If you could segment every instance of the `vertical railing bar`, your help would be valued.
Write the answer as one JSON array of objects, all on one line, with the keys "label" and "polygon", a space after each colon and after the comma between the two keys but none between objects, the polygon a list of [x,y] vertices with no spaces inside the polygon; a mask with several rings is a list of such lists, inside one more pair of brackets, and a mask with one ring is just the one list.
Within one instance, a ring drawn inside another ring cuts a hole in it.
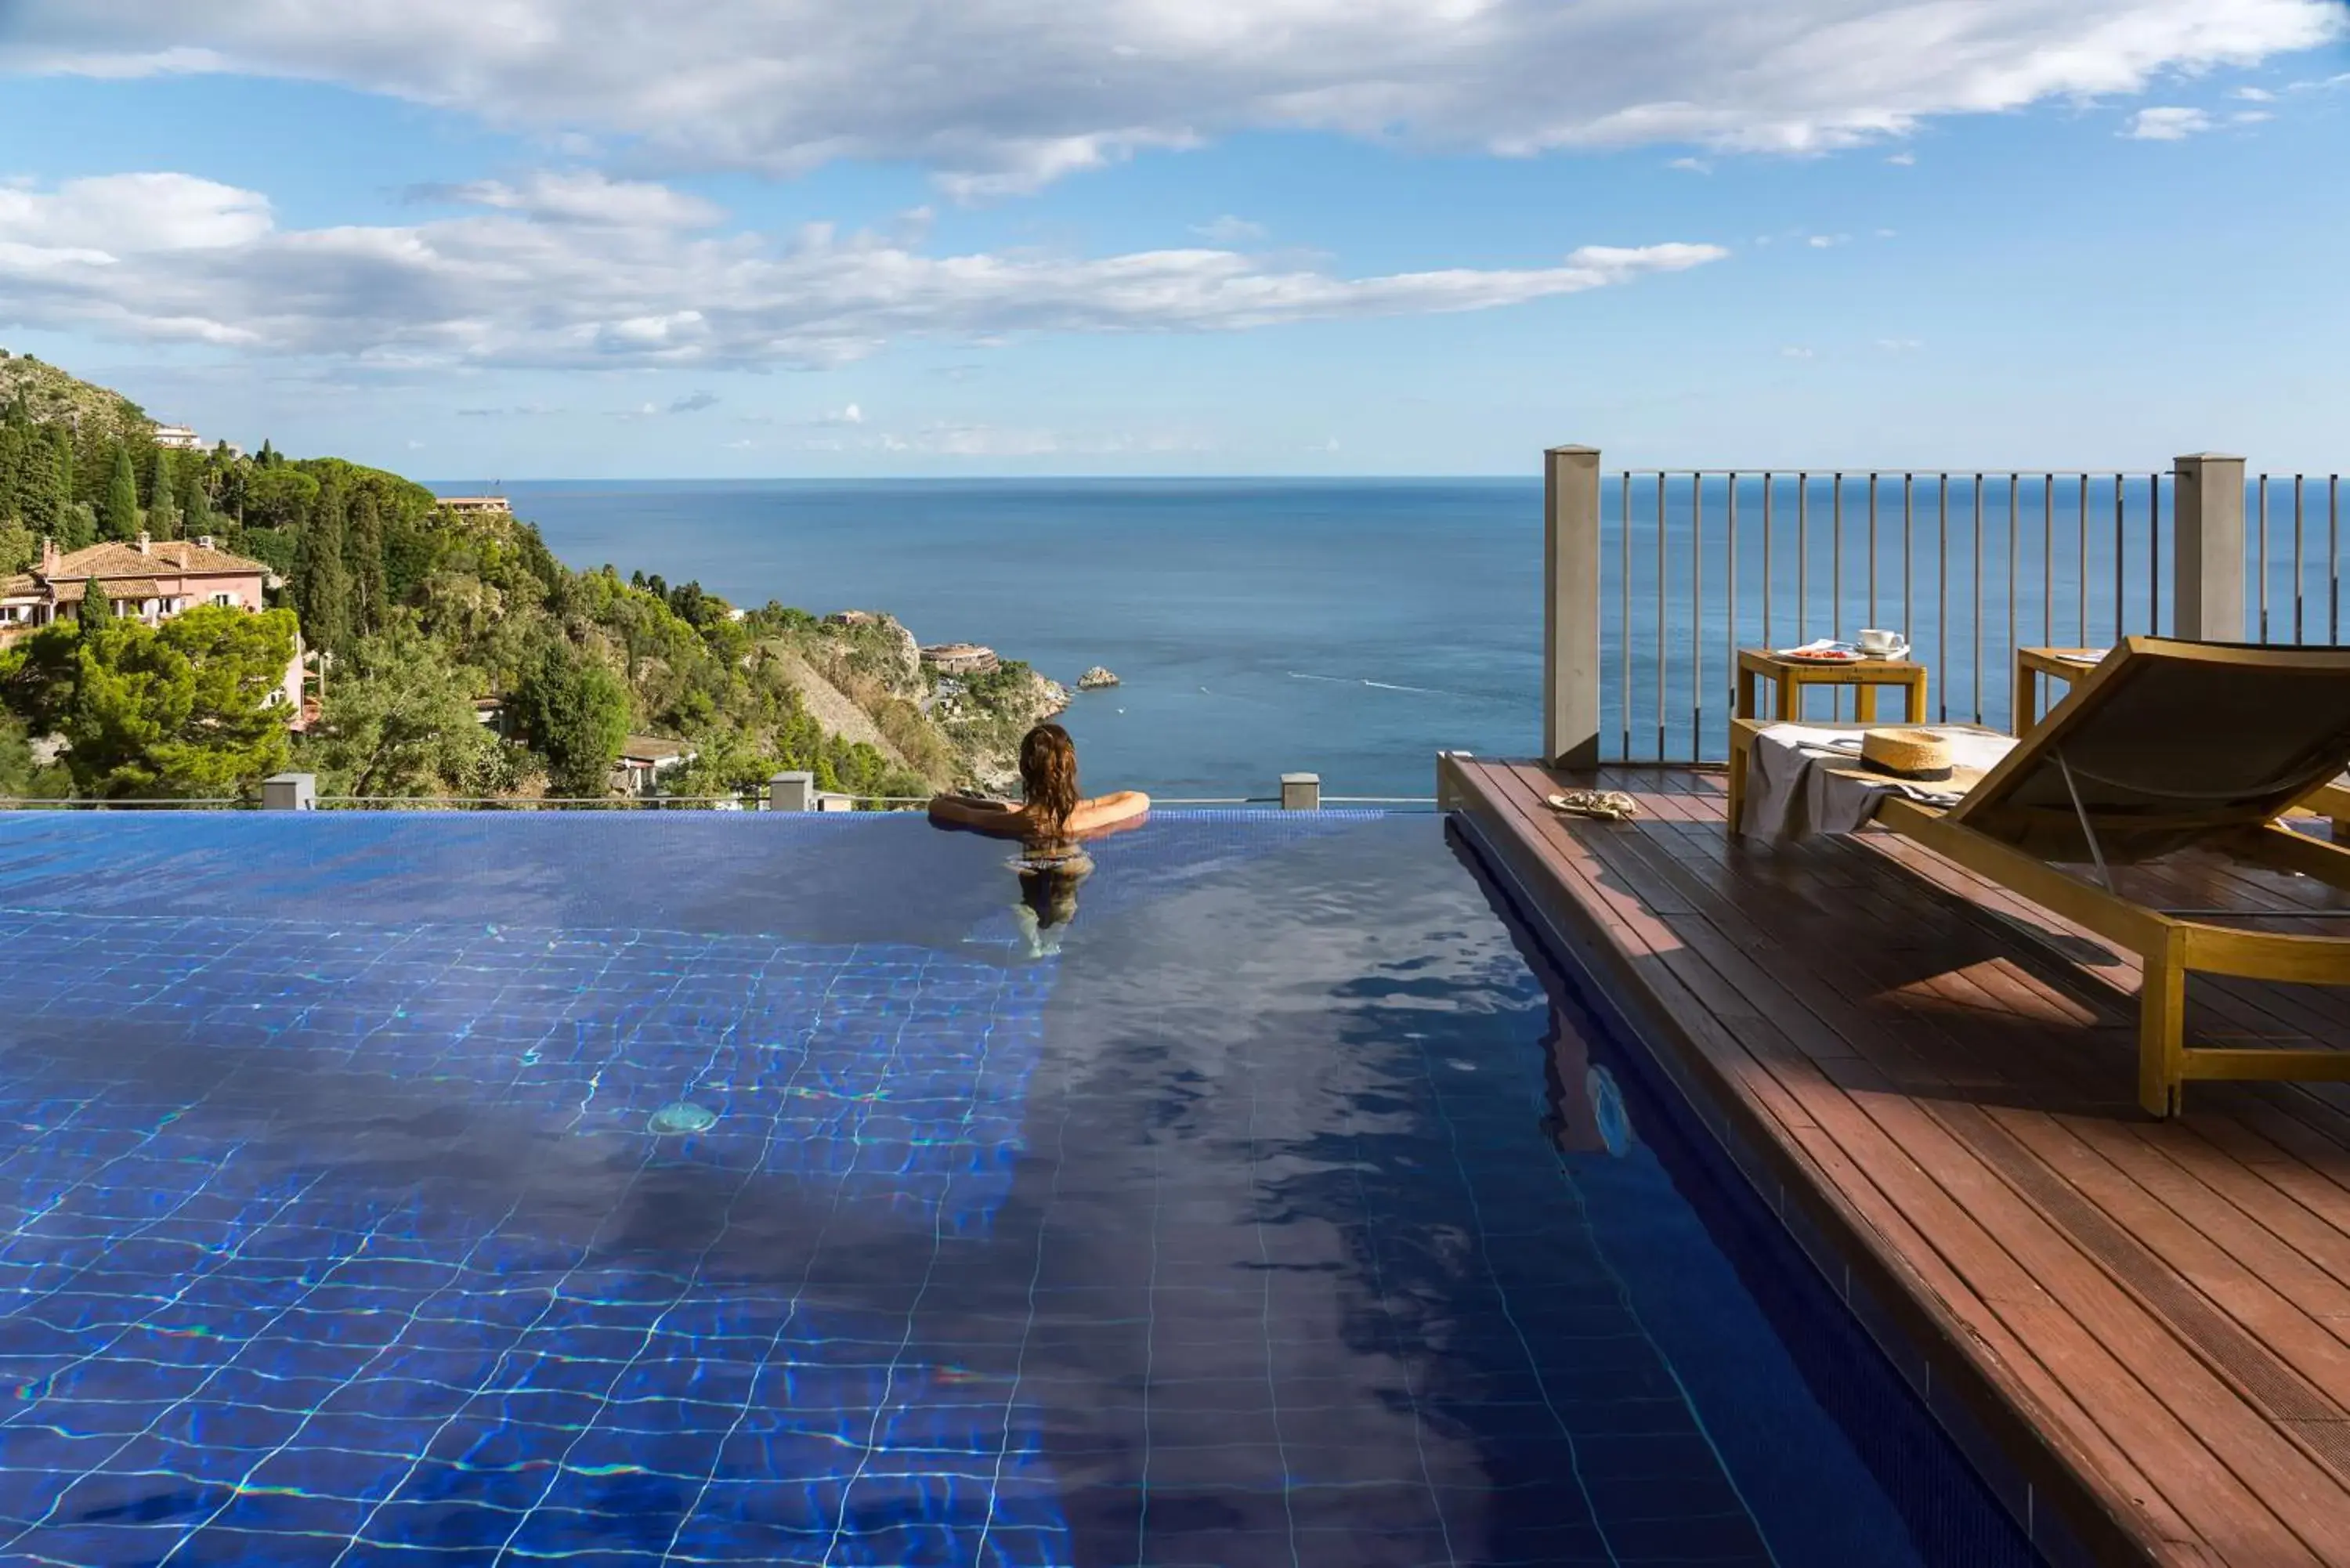
[{"label": "vertical railing bar", "polygon": [[1668,711],[1667,691],[1668,584],[1667,510],[1668,474],[1660,470],[1656,478],[1656,521],[1658,561],[1656,641],[1657,656],[1657,761],[1663,762],[1667,756]]},{"label": "vertical railing bar", "polygon": [[2295,645],[2304,641],[2303,624],[2303,583],[2304,475],[2297,472],[2293,477],[2293,615]]},{"label": "vertical railing bar", "polygon": [[1798,624],[1797,641],[1799,645],[1808,640],[1808,474],[1806,471],[1798,471]]},{"label": "vertical railing bar", "polygon": [[2328,499],[2329,643],[2339,645],[2340,640],[2340,572],[2339,568],[2340,477],[2338,473],[2328,476]]},{"label": "vertical railing bar", "polygon": [[1903,475],[1903,637],[1914,642],[1918,639],[1915,624],[1914,543],[1914,472],[1905,472]]},{"label": "vertical railing bar", "polygon": [[1869,622],[1873,625],[1881,625],[1878,603],[1878,472],[1870,469],[1866,476],[1868,488],[1867,526],[1868,532],[1867,589]]},{"label": "vertical railing bar", "polygon": [[2158,473],[2148,473],[2148,483],[2149,619],[2147,628],[2148,635],[2160,636],[2162,632],[2161,613],[2161,573],[2162,547],[2160,477]]},{"label": "vertical railing bar", "polygon": [[1621,699],[1619,717],[1623,732],[1623,760],[1632,761],[1632,679],[1633,648],[1631,615],[1632,593],[1631,493],[1632,473],[1625,470],[1619,483],[1619,544],[1622,564],[1621,583],[1622,619]]},{"label": "vertical railing bar", "polygon": [[1691,629],[1692,763],[1702,757],[1702,570],[1703,550],[1702,518],[1702,493],[1703,473],[1692,472],[1692,544],[1691,557],[1692,621]]},{"label": "vertical railing bar", "polygon": [[2089,478],[2085,472],[2079,475],[2076,514],[2079,559],[2076,581],[2077,643],[2085,648],[2088,642],[2088,610],[2086,599],[2088,582],[2088,530],[2086,519],[2089,493]]},{"label": "vertical railing bar", "polygon": [[1948,639],[1949,591],[1948,510],[1949,472],[1944,470],[1938,474],[1938,648],[1936,663],[1943,677],[1936,683],[1941,698],[1939,709],[1940,721],[1947,723],[1949,719]]},{"label": "vertical railing bar", "polygon": [[[1831,639],[1841,639],[1845,632],[1841,597],[1842,570],[1841,561],[1843,504],[1841,471],[1832,471],[1831,561],[1831,600],[1827,635]],[[1842,689],[1831,687],[1831,722],[1842,721]]]},{"label": "vertical railing bar", "polygon": [[1979,472],[1973,475],[1972,494],[1973,618],[1971,642],[1973,653],[1971,676],[1974,703],[1974,722],[1980,725],[1983,721],[1981,696],[1983,597],[1982,581],[1983,474]]},{"label": "vertical railing bar", "polygon": [[[2018,606],[2016,580],[2020,567],[2020,555],[2018,511],[2020,497],[2020,474],[2012,472],[2009,475],[2007,512],[2007,603],[2005,631],[2009,666],[2012,667],[2014,649],[2021,642],[2016,625]],[[2009,729],[2020,734],[2023,728],[2021,716],[2011,712]]]},{"label": "vertical railing bar", "polygon": [[2122,475],[2113,475],[2113,643],[2119,644],[2129,632],[2129,628],[2122,625],[2122,607],[2129,604],[2129,587],[2122,571],[2127,553],[2122,545]]},{"label": "vertical railing bar", "polygon": [[1737,681],[1738,618],[1737,588],[1739,577],[1737,471],[1731,471],[1727,477],[1726,571],[1724,579],[1726,605],[1725,649],[1725,715],[1734,715]]},{"label": "vertical railing bar", "polygon": [[1772,471],[1763,471],[1762,478],[1763,507],[1762,532],[1762,646],[1766,651],[1773,647],[1772,637],[1773,613],[1773,549],[1774,476]]},{"label": "vertical railing bar", "polygon": [[2054,645],[2054,474],[2043,475],[2043,645]]},{"label": "vertical railing bar", "polygon": [[2269,475],[2262,473],[2256,477],[2257,500],[2256,517],[2256,569],[2258,581],[2257,598],[2259,641],[2266,645],[2270,640],[2269,593],[2267,557],[2269,526],[2268,507]]}]

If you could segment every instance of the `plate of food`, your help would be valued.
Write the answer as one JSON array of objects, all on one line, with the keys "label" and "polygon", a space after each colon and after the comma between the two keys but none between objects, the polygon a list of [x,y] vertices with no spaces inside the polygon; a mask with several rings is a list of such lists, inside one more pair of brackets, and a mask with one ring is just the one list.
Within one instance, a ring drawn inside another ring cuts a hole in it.
[{"label": "plate of food", "polygon": [[1867,656],[1852,644],[1830,641],[1819,641],[1794,648],[1777,650],[1777,657],[1796,661],[1835,664],[1858,662]]}]

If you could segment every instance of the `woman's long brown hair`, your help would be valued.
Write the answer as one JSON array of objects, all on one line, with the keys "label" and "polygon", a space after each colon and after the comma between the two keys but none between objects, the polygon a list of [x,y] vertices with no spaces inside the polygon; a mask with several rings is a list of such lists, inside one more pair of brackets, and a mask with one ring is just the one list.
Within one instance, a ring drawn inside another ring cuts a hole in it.
[{"label": "woman's long brown hair", "polygon": [[1076,748],[1064,728],[1050,722],[1035,726],[1024,739],[1019,760],[1026,803],[1035,826],[1049,836],[1063,834],[1079,802]]}]

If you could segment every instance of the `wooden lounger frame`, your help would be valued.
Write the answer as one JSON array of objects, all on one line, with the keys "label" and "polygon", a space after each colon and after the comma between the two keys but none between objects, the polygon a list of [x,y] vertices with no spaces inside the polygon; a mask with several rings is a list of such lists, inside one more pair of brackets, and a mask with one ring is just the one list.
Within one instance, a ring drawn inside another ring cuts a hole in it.
[{"label": "wooden lounger frame", "polygon": [[[2158,1118],[2178,1112],[2188,1079],[2350,1080],[2350,1048],[2189,1048],[2185,1042],[2185,986],[2189,972],[2289,982],[2350,985],[2350,938],[2247,930],[2151,908],[1974,826],[1970,818],[2001,809],[2005,785],[2046,764],[2121,685],[2134,659],[2257,668],[2306,659],[2350,674],[2350,654],[2342,649],[2251,649],[2131,638],[2074,686],[2060,705],[1955,805],[1944,809],[1890,794],[1880,803],[1876,821],[2140,957],[2143,968],[2139,1031],[2139,1100]],[[2187,803],[2159,827],[2261,867],[2299,874],[2350,892],[2350,848],[2293,832],[2270,819],[2293,800],[2289,796],[2259,810],[2247,801],[2200,808]],[[2340,820],[2350,816],[2350,787],[2332,782],[2300,791],[2300,804]],[[2303,910],[2245,911],[2290,917]]]}]

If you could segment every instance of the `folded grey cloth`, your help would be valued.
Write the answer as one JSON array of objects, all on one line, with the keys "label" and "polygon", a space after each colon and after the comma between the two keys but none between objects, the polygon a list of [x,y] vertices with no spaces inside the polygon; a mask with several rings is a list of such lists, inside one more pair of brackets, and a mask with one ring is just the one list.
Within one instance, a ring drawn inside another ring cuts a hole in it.
[{"label": "folded grey cloth", "polygon": [[1824,729],[1790,723],[1775,725],[1758,732],[1750,753],[1740,832],[1753,838],[1789,839],[1817,834],[1849,834],[1868,824],[1885,795],[1897,794],[1929,805],[1951,805],[2016,742],[2014,739],[1963,726],[1923,726],[1950,742],[1956,766],[1953,779],[1947,784],[1928,784],[1860,772],[1861,731]]}]

